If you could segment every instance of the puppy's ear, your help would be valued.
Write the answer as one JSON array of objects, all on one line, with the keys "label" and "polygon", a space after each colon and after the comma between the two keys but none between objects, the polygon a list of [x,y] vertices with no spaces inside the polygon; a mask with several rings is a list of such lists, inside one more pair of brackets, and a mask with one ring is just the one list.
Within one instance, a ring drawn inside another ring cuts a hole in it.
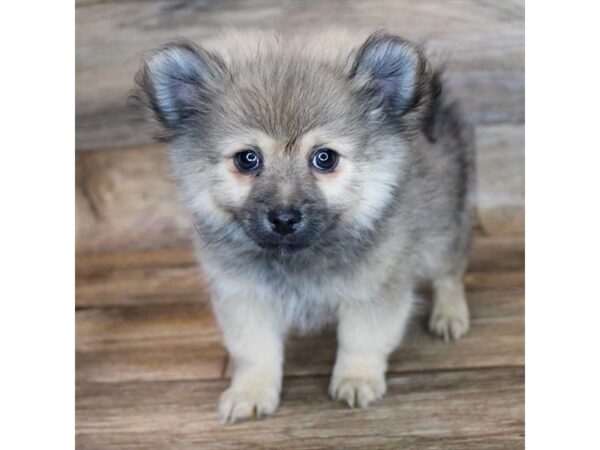
[{"label": "puppy's ear", "polygon": [[351,74],[361,88],[366,88],[373,108],[383,109],[385,113],[395,117],[399,117],[417,107],[423,99],[431,73],[428,65],[420,49],[406,40],[396,36],[378,32],[371,35],[358,51]]},{"label": "puppy's ear", "polygon": [[191,119],[207,112],[211,97],[211,91],[225,70],[224,63],[218,57],[187,43],[182,42],[167,45],[156,51],[143,60],[142,65],[136,76],[136,82],[139,90],[133,95],[149,108],[158,122],[163,128],[164,133],[161,137],[168,140],[182,130]]}]

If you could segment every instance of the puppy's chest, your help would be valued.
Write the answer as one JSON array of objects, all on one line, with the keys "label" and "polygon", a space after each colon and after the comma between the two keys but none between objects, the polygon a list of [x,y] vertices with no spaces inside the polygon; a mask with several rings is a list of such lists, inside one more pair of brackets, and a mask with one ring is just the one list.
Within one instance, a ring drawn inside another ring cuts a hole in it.
[{"label": "puppy's chest", "polygon": [[360,300],[370,296],[374,288],[373,284],[368,281],[368,277],[363,272],[354,268],[341,268],[337,270],[325,270],[315,265],[314,267],[303,270],[295,270],[284,267],[270,267],[253,273],[255,285],[268,297],[275,301],[290,305],[295,308],[315,308],[336,309],[340,302],[350,300]]},{"label": "puppy's chest", "polygon": [[381,285],[368,271],[344,268],[337,270],[323,270],[323,266],[306,266],[301,270],[293,270],[287,266],[272,264],[263,265],[256,262],[252,264],[243,264],[239,261],[226,265],[207,265],[207,269],[213,284],[213,293],[217,294],[215,300],[222,296],[235,299],[242,302],[256,302],[267,306],[275,312],[286,326],[301,333],[305,333],[317,330],[335,321],[340,304],[347,302],[371,300]]},{"label": "puppy's chest", "polygon": [[324,304],[333,304],[338,302],[338,298],[345,290],[346,283],[342,274],[331,274],[312,272],[295,273],[291,271],[275,270],[266,270],[256,276],[256,283],[262,287],[268,294],[269,297],[285,299],[297,303]]}]

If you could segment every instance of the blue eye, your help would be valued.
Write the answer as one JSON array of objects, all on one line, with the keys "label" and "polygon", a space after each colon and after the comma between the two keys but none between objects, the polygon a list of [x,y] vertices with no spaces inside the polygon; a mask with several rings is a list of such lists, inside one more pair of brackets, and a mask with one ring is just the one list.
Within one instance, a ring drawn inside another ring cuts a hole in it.
[{"label": "blue eye", "polygon": [[250,173],[255,171],[259,169],[261,165],[261,161],[260,157],[257,152],[253,150],[248,149],[237,153],[234,156],[234,162],[239,171],[243,173]]},{"label": "blue eye", "polygon": [[313,155],[311,159],[311,165],[316,169],[322,172],[330,172],[334,170],[337,165],[339,160],[339,156],[334,150],[326,148],[319,148]]}]

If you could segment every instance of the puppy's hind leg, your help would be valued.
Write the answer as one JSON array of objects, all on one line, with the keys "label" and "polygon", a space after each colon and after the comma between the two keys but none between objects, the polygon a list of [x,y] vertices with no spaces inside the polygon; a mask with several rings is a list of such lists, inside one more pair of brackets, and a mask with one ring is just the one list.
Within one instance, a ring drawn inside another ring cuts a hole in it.
[{"label": "puppy's hind leg", "polygon": [[433,305],[429,323],[429,328],[431,332],[447,341],[451,339],[456,340],[466,334],[469,329],[469,312],[464,290],[464,285],[461,274],[440,277],[433,281]]}]

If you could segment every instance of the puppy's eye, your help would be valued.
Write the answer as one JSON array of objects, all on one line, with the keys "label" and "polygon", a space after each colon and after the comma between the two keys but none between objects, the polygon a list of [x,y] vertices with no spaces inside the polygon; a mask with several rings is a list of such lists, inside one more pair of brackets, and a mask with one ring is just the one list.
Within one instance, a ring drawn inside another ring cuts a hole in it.
[{"label": "puppy's eye", "polygon": [[332,172],[338,164],[339,156],[334,150],[326,148],[321,148],[316,151],[313,155],[311,159],[311,163],[312,167],[322,172]]},{"label": "puppy's eye", "polygon": [[261,165],[261,161],[260,157],[256,151],[249,149],[236,153],[234,156],[234,162],[239,171],[243,173],[250,173],[255,171],[259,169]]}]

